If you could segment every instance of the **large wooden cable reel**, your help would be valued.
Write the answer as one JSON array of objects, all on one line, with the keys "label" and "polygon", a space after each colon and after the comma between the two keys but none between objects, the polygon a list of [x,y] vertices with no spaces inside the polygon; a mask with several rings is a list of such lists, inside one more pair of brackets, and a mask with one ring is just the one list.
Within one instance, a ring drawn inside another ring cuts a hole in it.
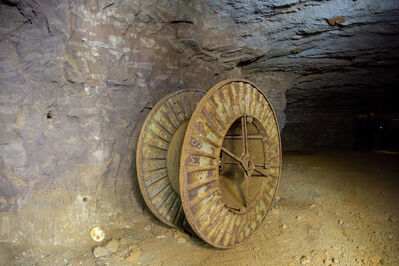
[{"label": "large wooden cable reel", "polygon": [[200,90],[189,89],[175,92],[161,99],[154,107],[148,115],[141,129],[137,147],[136,158],[136,163],[138,179],[141,192],[146,203],[149,208],[156,217],[166,224],[173,227],[182,227],[185,221],[180,196],[179,181],[180,153],[185,131],[190,118],[197,104],[205,92]]},{"label": "large wooden cable reel", "polygon": [[[181,148],[179,179],[180,198],[186,219],[195,233],[205,241],[215,247],[224,248],[232,247],[246,238],[255,231],[264,219],[270,207],[276,191],[281,170],[281,144],[276,116],[266,96],[251,82],[244,80],[226,80],[216,85],[202,97],[189,119]],[[137,165],[141,191],[146,179],[140,173],[140,153],[138,149]],[[142,193],[148,204],[148,194]],[[144,133],[142,129],[139,144]],[[170,225],[177,225],[177,223],[166,223]],[[164,163],[172,168],[172,164]]]}]

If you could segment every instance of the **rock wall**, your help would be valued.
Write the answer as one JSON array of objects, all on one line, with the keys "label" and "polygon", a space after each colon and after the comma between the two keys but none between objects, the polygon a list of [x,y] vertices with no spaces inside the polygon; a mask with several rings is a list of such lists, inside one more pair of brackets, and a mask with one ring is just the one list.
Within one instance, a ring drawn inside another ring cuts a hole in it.
[{"label": "rock wall", "polygon": [[142,213],[143,205],[139,204],[140,197],[135,178],[134,153],[140,122],[148,112],[149,108],[163,96],[179,88],[180,77],[177,65],[178,53],[175,48],[175,8],[166,2],[131,1],[2,1],[0,11],[1,50],[0,97],[1,132],[0,183],[0,241],[13,242],[40,243],[44,245],[65,245],[88,241],[88,230],[96,224],[106,228],[134,222],[136,215]]},{"label": "rock wall", "polygon": [[215,79],[231,75],[250,79],[254,81],[267,92],[278,114],[281,129],[286,125],[282,133],[284,150],[307,150],[319,147],[351,147],[353,140],[353,122],[356,114],[364,112],[385,112],[384,105],[397,105],[391,99],[393,95],[399,96],[395,89],[399,79],[396,74],[399,69],[397,50],[399,46],[399,3],[393,0],[387,1],[358,0],[312,1],[287,0],[283,1],[229,1],[209,1],[196,5],[195,11],[185,10],[188,15],[181,18],[184,23],[178,29],[178,41],[183,47],[185,61],[180,62],[186,69],[186,81],[193,84],[201,77],[204,82],[211,77]]},{"label": "rock wall", "polygon": [[[178,89],[193,87],[207,90],[219,81],[229,77],[246,78],[253,81],[268,94],[278,116],[281,129],[287,123],[284,138],[288,148],[311,145],[314,136],[318,136],[330,123],[317,127],[313,121],[324,121],[334,115],[334,104],[339,103],[350,107],[354,102],[342,102],[349,93],[359,101],[371,91],[379,94],[388,93],[399,77],[392,75],[397,70],[398,24],[399,4],[395,1],[301,1],[297,0],[275,1],[174,1],[72,0],[66,1],[2,0],[0,7],[0,242],[33,245],[39,243],[43,246],[82,244],[88,242],[88,230],[95,225],[101,225],[106,229],[134,223],[142,213],[143,207],[135,176],[135,147],[141,123],[152,106],[163,96]],[[319,144],[336,143],[337,131],[317,140]],[[321,113],[314,110],[328,102],[331,108]],[[348,117],[346,111],[340,116]]]}]

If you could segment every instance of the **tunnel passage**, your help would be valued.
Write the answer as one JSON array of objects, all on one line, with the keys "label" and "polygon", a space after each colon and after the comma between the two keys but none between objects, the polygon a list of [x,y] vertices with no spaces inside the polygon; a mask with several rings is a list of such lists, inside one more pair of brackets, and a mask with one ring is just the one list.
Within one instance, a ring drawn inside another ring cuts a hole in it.
[{"label": "tunnel passage", "polygon": [[[141,122],[163,96],[183,88],[208,88],[226,78],[240,78],[252,80],[267,94],[275,110],[282,135],[282,148],[289,151],[315,151],[319,149],[354,148],[356,138],[359,152],[368,150],[368,141],[374,139],[373,150],[389,152],[397,149],[398,111],[396,85],[398,81],[398,2],[394,0],[380,1],[367,0],[351,1],[177,1],[167,4],[160,1],[86,1],[2,0],[0,4],[0,180],[0,242],[6,257],[19,249],[8,247],[23,243],[28,250],[43,249],[50,255],[53,248],[64,247],[92,248],[88,232],[94,226],[100,224],[111,231],[120,226],[138,223],[147,213],[138,188],[134,151]],[[373,138],[357,137],[356,120],[374,113],[376,127]],[[31,262],[30,258],[18,257],[17,262]],[[33,257],[40,258],[42,252],[32,253]],[[236,207],[242,206],[242,198]]]}]

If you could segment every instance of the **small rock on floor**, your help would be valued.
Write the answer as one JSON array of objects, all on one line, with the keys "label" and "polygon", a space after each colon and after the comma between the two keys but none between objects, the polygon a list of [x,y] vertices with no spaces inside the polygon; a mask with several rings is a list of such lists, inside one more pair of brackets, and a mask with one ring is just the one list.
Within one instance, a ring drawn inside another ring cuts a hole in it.
[{"label": "small rock on floor", "polygon": [[112,253],[117,251],[119,246],[119,242],[117,240],[113,239],[111,240],[107,243],[105,247],[107,251],[111,252]]},{"label": "small rock on floor", "polygon": [[189,238],[189,236],[181,231],[179,230],[173,230],[173,237],[177,242],[179,244],[185,244],[187,242],[187,238]]},{"label": "small rock on floor", "polygon": [[304,265],[304,264],[308,264],[310,261],[310,259],[306,256],[302,256],[300,259],[300,263]]},{"label": "small rock on floor", "polygon": [[137,261],[139,258],[141,254],[141,250],[139,249],[135,249],[135,250],[131,252],[129,256],[126,258],[126,262],[130,262],[131,263],[137,262]]},{"label": "small rock on floor", "polygon": [[116,261],[118,262],[122,262],[124,260],[123,256],[120,255],[122,254],[115,253],[113,255],[112,253],[112,258]]},{"label": "small rock on floor", "polygon": [[178,237],[176,240],[178,244],[185,244],[187,242],[186,239],[185,239],[182,237]]},{"label": "small rock on floor", "polygon": [[130,244],[128,247],[129,251],[131,251],[137,248],[138,246],[135,244]]},{"label": "small rock on floor", "polygon": [[151,230],[151,225],[146,225],[144,228],[145,231],[147,231]]},{"label": "small rock on floor", "polygon": [[395,216],[391,215],[392,216],[389,216],[388,220],[391,222],[397,222],[398,220],[399,219]]},{"label": "small rock on floor", "polygon": [[272,214],[276,215],[279,214],[279,210],[275,209],[272,209]]},{"label": "small rock on floor", "polygon": [[375,255],[370,258],[370,259],[374,266],[375,265],[380,265],[381,263],[382,258],[381,257],[381,256],[377,254]]},{"label": "small rock on floor", "polygon": [[95,256],[96,258],[108,255],[108,253],[106,249],[103,247],[100,246],[96,247],[93,251],[94,258]]}]

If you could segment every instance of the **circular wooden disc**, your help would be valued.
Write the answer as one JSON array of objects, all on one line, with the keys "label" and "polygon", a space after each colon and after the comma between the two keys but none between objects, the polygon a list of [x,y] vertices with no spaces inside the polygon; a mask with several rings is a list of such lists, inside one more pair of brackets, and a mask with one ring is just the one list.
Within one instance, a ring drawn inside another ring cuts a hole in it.
[{"label": "circular wooden disc", "polygon": [[[213,87],[199,102],[189,122],[183,143],[180,170],[180,191],[184,212],[191,227],[202,239],[211,245],[220,248],[229,248],[242,241],[255,231],[264,219],[270,207],[278,185],[281,169],[281,147],[280,136],[276,116],[265,94],[248,81],[244,80],[226,80]],[[252,165],[257,166],[246,173],[243,164],[237,163],[238,157],[243,158],[241,152],[244,147],[241,129],[234,128],[239,124],[248,126],[248,137],[249,157]],[[236,157],[236,162],[232,158],[226,152]]]},{"label": "circular wooden disc", "polygon": [[168,225],[174,227],[182,227],[185,220],[180,197],[179,196],[179,180],[180,154],[183,139],[188,122],[198,102],[204,94],[202,90],[188,89],[175,92],[165,97],[158,102],[150,112],[141,128],[137,148],[136,161],[137,173],[140,189],[146,204],[155,216]]}]

